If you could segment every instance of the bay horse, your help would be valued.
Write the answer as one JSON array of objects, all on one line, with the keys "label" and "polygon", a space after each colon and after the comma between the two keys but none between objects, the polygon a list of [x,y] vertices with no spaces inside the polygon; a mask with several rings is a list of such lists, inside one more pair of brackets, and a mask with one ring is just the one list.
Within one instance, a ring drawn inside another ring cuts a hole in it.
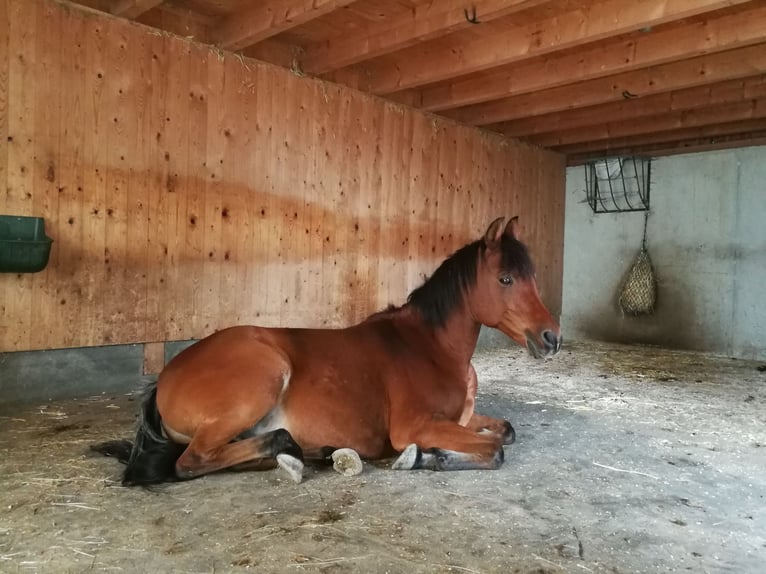
[{"label": "bay horse", "polygon": [[193,478],[224,469],[283,467],[297,483],[301,480],[304,460],[325,459],[336,448],[353,448],[363,459],[374,460],[397,456],[392,468],[444,470],[497,469],[504,460],[503,445],[513,443],[515,434],[510,422],[473,413],[478,381],[471,363],[481,325],[497,328],[538,358],[554,355],[561,347],[560,328],[540,299],[530,255],[519,238],[518,217],[506,222],[502,217],[492,222],[482,238],[455,251],[422,285],[411,292],[405,304],[379,312],[352,327],[337,329],[270,328],[239,326],[223,329],[193,344],[171,360],[148,391],[141,408],[135,441],[108,441],[92,448],[126,463],[123,485],[146,485]]}]

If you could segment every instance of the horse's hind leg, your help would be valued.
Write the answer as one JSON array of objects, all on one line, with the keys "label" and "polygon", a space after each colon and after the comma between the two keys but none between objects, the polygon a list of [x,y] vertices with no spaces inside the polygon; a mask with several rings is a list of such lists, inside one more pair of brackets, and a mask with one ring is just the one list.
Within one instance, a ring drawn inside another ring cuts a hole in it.
[{"label": "horse's hind leg", "polygon": [[176,463],[176,475],[182,479],[189,479],[228,468],[240,466],[250,462],[252,466],[260,466],[260,461],[275,461],[279,466],[286,470],[294,481],[298,482],[302,479],[303,457],[301,449],[286,429],[279,429],[257,436],[233,442],[228,442],[228,434],[222,436],[216,424],[199,428],[186,449]]}]

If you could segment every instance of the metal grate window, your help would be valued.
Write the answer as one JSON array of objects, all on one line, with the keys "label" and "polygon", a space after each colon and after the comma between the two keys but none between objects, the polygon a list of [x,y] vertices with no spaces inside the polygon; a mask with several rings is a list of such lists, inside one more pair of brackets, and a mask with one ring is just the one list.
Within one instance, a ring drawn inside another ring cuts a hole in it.
[{"label": "metal grate window", "polygon": [[614,213],[644,211],[648,211],[650,206],[650,183],[651,159],[639,157],[612,157],[589,162],[585,166],[586,194],[588,203],[595,213]]}]

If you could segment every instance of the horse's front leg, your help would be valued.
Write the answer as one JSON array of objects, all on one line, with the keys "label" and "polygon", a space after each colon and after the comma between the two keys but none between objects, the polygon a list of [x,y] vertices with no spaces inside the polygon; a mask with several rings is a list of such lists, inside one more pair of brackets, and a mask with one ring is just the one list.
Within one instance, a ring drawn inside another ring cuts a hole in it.
[{"label": "horse's front leg", "polygon": [[504,460],[503,444],[499,436],[489,433],[478,433],[453,421],[439,418],[412,421],[397,428],[392,427],[391,440],[392,446],[401,453],[391,468],[398,470],[428,469],[433,470],[455,470],[498,469]]},{"label": "horse's front leg", "polygon": [[515,443],[515,431],[510,422],[505,420],[474,413],[466,425],[466,427],[478,433],[485,433],[494,435],[500,437],[503,445],[509,445]]},{"label": "horse's front leg", "polygon": [[478,386],[477,376],[473,365],[469,363],[466,379],[466,397],[464,403],[463,410],[458,423],[462,426],[467,426],[474,414],[475,402]]},{"label": "horse's front leg", "polygon": [[515,432],[509,421],[476,414],[474,411],[476,394],[478,386],[477,376],[473,366],[469,364],[466,380],[466,397],[463,410],[459,422],[460,425],[468,428],[478,433],[492,433],[500,437],[504,445],[511,445],[515,440]]}]

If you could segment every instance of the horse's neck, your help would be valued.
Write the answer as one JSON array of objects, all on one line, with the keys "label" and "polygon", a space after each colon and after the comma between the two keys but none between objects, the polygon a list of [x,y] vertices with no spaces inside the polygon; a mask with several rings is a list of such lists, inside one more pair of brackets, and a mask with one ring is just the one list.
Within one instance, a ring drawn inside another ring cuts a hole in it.
[{"label": "horse's neck", "polygon": [[480,325],[471,315],[464,306],[462,306],[452,312],[445,325],[434,332],[434,337],[443,351],[461,365],[469,365],[476,347],[480,329]]},{"label": "horse's neck", "polygon": [[418,310],[409,303],[392,311],[387,310],[371,316],[367,321],[378,319],[388,319],[399,325],[400,333],[404,334],[405,339],[412,336],[411,343],[419,346],[424,345],[430,353],[435,353],[439,355],[439,362],[444,363],[446,359],[457,367],[468,366],[475,350],[480,328],[480,324],[476,322],[464,306],[460,306],[451,313],[445,325],[440,327],[434,327],[427,324]]}]

